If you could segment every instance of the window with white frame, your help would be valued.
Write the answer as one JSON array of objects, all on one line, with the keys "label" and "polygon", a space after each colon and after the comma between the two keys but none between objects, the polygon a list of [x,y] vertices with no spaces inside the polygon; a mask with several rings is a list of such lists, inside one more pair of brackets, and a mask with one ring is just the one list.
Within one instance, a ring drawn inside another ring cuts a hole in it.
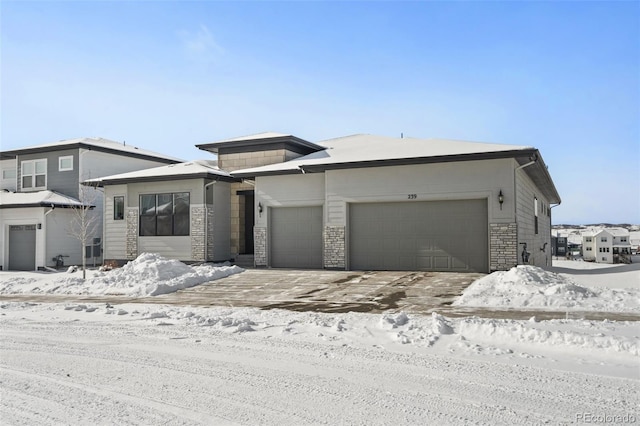
[{"label": "window with white frame", "polygon": [[41,159],[37,160],[30,160],[21,162],[21,167],[22,189],[46,189],[47,175],[47,159]]},{"label": "window with white frame", "polygon": [[603,237],[605,236],[601,237],[601,242],[607,242],[607,237]]},{"label": "window with white frame", "polygon": [[592,247],[588,246],[587,248],[586,246],[586,251],[592,251]]},{"label": "window with white frame", "polygon": [[538,205],[538,201],[537,197],[534,197],[534,228],[535,234],[538,234],[538,211],[539,207]]},{"label": "window with white frame", "polygon": [[622,242],[627,242],[627,237],[621,237],[620,240]]},{"label": "window with white frame", "polygon": [[69,156],[60,156],[58,159],[59,167],[59,171],[72,171],[73,169],[73,156],[71,155]]},{"label": "window with white frame", "polygon": [[592,242],[592,238],[590,237],[586,237],[585,240],[585,242]]}]

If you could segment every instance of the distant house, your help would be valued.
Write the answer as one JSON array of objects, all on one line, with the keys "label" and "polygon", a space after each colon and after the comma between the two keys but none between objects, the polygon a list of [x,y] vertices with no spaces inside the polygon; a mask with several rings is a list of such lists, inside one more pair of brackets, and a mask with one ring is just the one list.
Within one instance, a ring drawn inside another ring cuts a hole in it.
[{"label": "distant house", "polygon": [[[232,175],[254,184],[255,203],[254,244],[256,265],[270,267],[450,271],[481,271],[506,270],[518,264],[526,263],[543,266],[551,262],[551,205],[560,203],[560,198],[539,151],[532,147],[435,139],[395,138],[361,134],[319,142],[314,152],[288,161],[232,171]],[[267,143],[267,138],[256,136],[252,142],[246,137],[242,143]]]},{"label": "distant house", "polygon": [[104,259],[122,264],[145,252],[157,253],[163,256],[189,262],[224,261],[232,259],[230,244],[231,238],[231,186],[239,180],[218,168],[215,161],[201,160],[159,167],[87,180],[85,184],[104,187],[105,206],[104,219],[105,238]]},{"label": "distant house", "polygon": [[566,257],[568,254],[568,239],[566,236],[552,235],[551,240],[552,255],[558,257]]},{"label": "distant house", "polygon": [[[100,138],[79,138],[0,152],[0,168],[1,172],[0,191],[0,269],[32,270],[55,266],[57,256],[63,256],[66,264],[80,264],[83,250],[97,263],[102,263],[101,247],[102,243],[102,192],[91,189],[84,191],[79,184],[84,179],[180,162],[175,158]],[[91,209],[89,214],[97,216],[97,228],[84,249],[80,242],[69,234],[73,209]]]},{"label": "distant house", "polygon": [[629,238],[629,231],[621,228],[608,228],[604,229],[598,229],[586,231],[582,234],[583,242],[583,256],[584,260],[610,264],[623,262],[626,263],[628,258],[631,253],[631,246]]}]

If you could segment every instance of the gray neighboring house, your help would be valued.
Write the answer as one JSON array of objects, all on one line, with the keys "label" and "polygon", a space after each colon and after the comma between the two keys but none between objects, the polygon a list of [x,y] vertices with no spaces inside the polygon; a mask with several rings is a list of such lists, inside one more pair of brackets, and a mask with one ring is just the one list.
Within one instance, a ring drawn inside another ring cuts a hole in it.
[{"label": "gray neighboring house", "polygon": [[[544,266],[551,263],[551,208],[561,200],[539,151],[533,147],[436,139],[395,138],[360,134],[319,142],[316,152],[283,162],[233,171],[232,175],[255,184],[254,264],[263,267],[384,270],[469,271],[487,272],[505,270],[522,263]],[[251,142],[245,138],[242,142],[245,146]]]},{"label": "gray neighboring house", "polygon": [[80,264],[83,248],[78,240],[68,234],[74,209],[95,206],[89,214],[97,216],[97,228],[85,250],[90,256],[89,262],[102,263],[101,249],[102,237],[102,192],[91,188],[82,191],[80,182],[90,178],[177,163],[183,160],[102,138],[78,138],[0,152],[0,265],[0,269],[33,270],[56,266],[56,256],[63,255],[65,264]]},{"label": "gray neighboring house", "polygon": [[95,185],[104,188],[104,260],[113,261],[121,265],[145,252],[151,252],[186,262],[225,261],[232,259],[230,246],[231,238],[231,186],[238,181],[228,173],[219,169],[216,161],[201,160],[158,167],[145,170],[102,177],[85,181],[85,185]]}]

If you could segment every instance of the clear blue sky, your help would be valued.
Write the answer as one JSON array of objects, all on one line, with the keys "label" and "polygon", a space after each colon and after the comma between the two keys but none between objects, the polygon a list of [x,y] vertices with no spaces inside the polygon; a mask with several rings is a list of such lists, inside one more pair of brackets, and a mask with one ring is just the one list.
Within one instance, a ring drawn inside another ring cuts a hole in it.
[{"label": "clear blue sky", "polygon": [[1,146],[3,150],[83,136],[100,136],[183,158],[207,158],[211,156],[193,145],[265,131],[290,133],[312,142],[357,133],[426,138],[435,137],[534,146],[540,150],[564,202],[553,210],[553,223],[640,222],[640,2],[630,2],[188,2],[37,2],[4,0],[1,4]]}]

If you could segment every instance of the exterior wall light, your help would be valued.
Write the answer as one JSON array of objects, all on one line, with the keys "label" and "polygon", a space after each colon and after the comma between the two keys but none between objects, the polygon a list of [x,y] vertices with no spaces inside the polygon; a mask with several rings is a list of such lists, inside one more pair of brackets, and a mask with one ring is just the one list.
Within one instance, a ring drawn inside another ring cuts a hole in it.
[{"label": "exterior wall light", "polygon": [[263,210],[263,206],[261,202],[259,202],[258,206],[258,210],[260,217],[262,214]]},{"label": "exterior wall light", "polygon": [[498,201],[500,205],[500,209],[501,211],[503,206],[504,200],[504,195],[501,189],[498,195]]}]

